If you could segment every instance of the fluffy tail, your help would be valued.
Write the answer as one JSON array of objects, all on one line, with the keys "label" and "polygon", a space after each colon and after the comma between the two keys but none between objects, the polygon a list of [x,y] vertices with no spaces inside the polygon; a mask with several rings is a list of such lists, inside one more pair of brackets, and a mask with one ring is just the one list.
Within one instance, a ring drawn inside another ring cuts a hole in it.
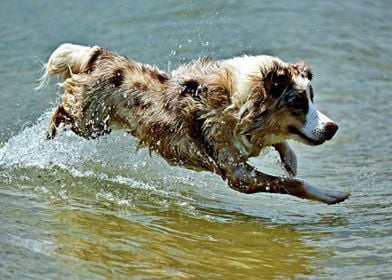
[{"label": "fluffy tail", "polygon": [[[43,74],[39,81],[39,84],[36,88],[36,90],[42,90],[48,85],[50,76],[59,75],[63,82],[64,81],[78,74],[85,72],[89,65],[88,65],[93,55],[96,54],[99,47],[88,47],[67,43],[59,46],[51,55],[47,63],[43,65],[42,70]],[[56,128],[61,125],[63,126],[69,124],[74,131],[78,131],[78,124],[75,124],[75,115],[80,111],[76,103],[79,101],[74,98],[72,90],[65,91],[63,98],[64,102],[59,104],[52,117],[50,125],[50,130],[47,135],[47,138],[54,138],[56,134]]]},{"label": "fluffy tail", "polygon": [[89,61],[91,57],[94,53],[99,47],[89,47],[67,43],[66,43],[59,46],[51,55],[47,63],[43,65],[42,70],[43,74],[39,80],[39,85],[34,89],[41,90],[46,88],[49,82],[50,76],[59,75],[64,80],[68,78],[73,74],[77,74],[83,72],[86,68]]}]

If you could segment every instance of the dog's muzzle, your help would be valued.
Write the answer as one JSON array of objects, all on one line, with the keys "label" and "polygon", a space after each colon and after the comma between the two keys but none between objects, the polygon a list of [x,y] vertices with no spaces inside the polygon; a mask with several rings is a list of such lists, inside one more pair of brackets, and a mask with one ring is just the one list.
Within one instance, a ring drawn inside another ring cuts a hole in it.
[{"label": "dog's muzzle", "polygon": [[338,129],[338,125],[321,112],[317,110],[313,103],[309,103],[309,110],[306,116],[306,120],[303,128],[301,129],[289,127],[289,128],[292,133],[299,136],[299,140],[307,144],[312,145],[318,145],[323,143],[328,140],[332,139]]}]

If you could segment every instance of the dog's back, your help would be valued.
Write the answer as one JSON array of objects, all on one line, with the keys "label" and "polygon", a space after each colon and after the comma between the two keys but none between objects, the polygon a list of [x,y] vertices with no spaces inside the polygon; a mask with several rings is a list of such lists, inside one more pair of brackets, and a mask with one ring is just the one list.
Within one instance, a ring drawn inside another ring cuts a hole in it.
[{"label": "dog's back", "polygon": [[218,63],[208,59],[200,59],[182,67],[171,73],[163,72],[154,67],[136,62],[107,50],[96,47],[91,48],[68,44],[64,44],[54,51],[47,64],[43,82],[51,75],[60,75],[63,80],[64,94],[63,103],[59,105],[53,117],[49,139],[55,136],[57,127],[69,125],[74,132],[85,138],[95,138],[107,133],[116,128],[124,129],[140,140],[141,145],[159,153],[170,163],[183,165],[198,170],[212,170],[216,168],[210,158],[204,144],[204,135],[201,131],[208,129],[212,124],[202,121],[207,118],[212,119],[214,114],[221,116],[223,110],[228,106],[230,90],[222,77],[229,79],[228,71],[222,71]]}]

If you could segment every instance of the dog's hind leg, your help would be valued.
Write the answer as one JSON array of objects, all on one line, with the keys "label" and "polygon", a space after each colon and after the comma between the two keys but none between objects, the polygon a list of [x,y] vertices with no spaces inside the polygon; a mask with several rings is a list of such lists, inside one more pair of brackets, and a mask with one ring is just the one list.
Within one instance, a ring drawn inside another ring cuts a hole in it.
[{"label": "dog's hind leg", "polygon": [[55,138],[57,131],[57,129],[60,125],[64,126],[72,123],[72,118],[66,111],[63,104],[60,104],[56,109],[52,117],[50,124],[50,129],[47,133],[46,137],[47,139],[51,139]]}]

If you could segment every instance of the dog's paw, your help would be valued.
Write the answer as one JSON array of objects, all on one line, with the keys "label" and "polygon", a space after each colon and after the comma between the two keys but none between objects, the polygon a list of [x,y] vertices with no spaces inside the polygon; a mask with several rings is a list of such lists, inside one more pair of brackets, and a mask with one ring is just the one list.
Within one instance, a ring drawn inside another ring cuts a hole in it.
[{"label": "dog's paw", "polygon": [[314,187],[307,183],[304,183],[305,198],[322,202],[329,204],[336,204],[341,202],[349,198],[350,194],[351,193],[338,191],[333,190],[329,190],[321,189]]},{"label": "dog's paw", "polygon": [[48,130],[47,130],[45,134],[46,138],[46,140],[50,140],[54,139],[57,135],[57,128],[58,128],[55,123],[55,122],[52,121],[50,124],[50,126]]}]

